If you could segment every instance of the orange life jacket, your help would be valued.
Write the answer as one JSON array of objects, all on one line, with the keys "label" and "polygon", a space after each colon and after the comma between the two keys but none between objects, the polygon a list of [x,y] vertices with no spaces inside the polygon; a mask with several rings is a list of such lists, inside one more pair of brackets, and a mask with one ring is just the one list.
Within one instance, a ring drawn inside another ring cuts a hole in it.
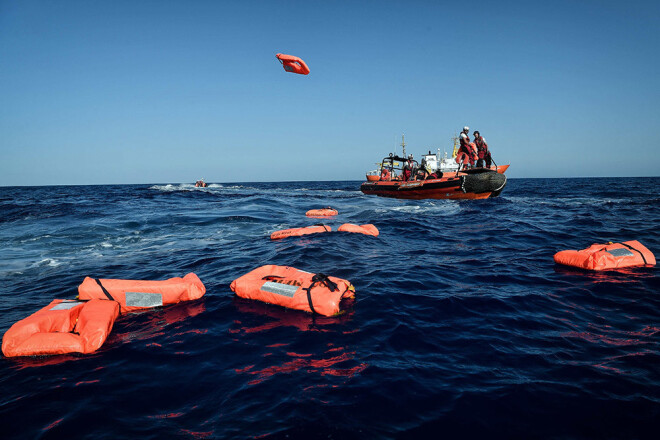
[{"label": "orange life jacket", "polygon": [[86,277],[78,289],[80,300],[93,299],[111,299],[119,303],[123,313],[187,301],[194,300],[202,297],[207,292],[204,285],[195,273],[190,273],[182,278],[178,277],[160,281],[137,280],[99,279]]},{"label": "orange life jacket", "polygon": [[638,241],[625,241],[627,242],[604,244],[594,244],[587,248],[582,250],[566,250],[558,252],[553,256],[556,263],[595,271],[637,266],[654,266],[656,262],[654,254]]},{"label": "orange life jacket", "polygon": [[354,289],[351,283],[346,280],[321,274],[314,274],[286,266],[264,265],[250,272],[233,281],[230,286],[231,290],[242,298],[259,300],[268,303],[319,314],[326,316],[332,316],[339,313],[341,298],[354,298]]},{"label": "orange life jacket", "polygon": [[338,211],[329,207],[327,208],[317,209],[313,209],[306,212],[306,216],[311,217],[327,217],[334,216],[338,214]]},{"label": "orange life jacket", "polygon": [[359,233],[367,235],[376,236],[380,235],[378,229],[372,224],[358,225],[346,223],[340,226],[337,231],[340,232],[346,232]]},{"label": "orange life jacket", "polygon": [[331,227],[324,225],[317,225],[313,226],[299,228],[294,228],[276,231],[271,234],[270,238],[273,240],[281,239],[294,236],[301,236],[311,234],[327,232],[331,232]]},{"label": "orange life jacket", "polygon": [[99,299],[87,301],[82,301],[55,299],[50,304],[28,317],[13,324],[5,334],[2,341],[2,353],[8,357],[18,356],[49,355],[71,353],[92,353],[102,346],[110,332],[119,313],[119,306],[118,302]]},{"label": "orange life jacket", "polygon": [[301,58],[295,56],[278,53],[276,56],[282,64],[284,69],[288,72],[306,75],[310,73],[310,69],[306,64]]}]

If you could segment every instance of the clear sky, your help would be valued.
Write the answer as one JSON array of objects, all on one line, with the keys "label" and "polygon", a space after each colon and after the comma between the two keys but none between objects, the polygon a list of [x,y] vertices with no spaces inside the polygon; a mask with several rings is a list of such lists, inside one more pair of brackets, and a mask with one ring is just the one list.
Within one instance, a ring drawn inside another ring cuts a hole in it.
[{"label": "clear sky", "polygon": [[[201,177],[212,182],[304,180],[359,180],[406,135],[407,151],[418,156],[429,150],[451,147],[451,139],[465,124],[483,133],[498,164],[510,163],[509,177],[660,176],[660,1],[383,1],[276,1],[0,0],[0,185],[42,184],[169,183],[192,182]],[[308,76],[286,73],[274,56],[279,52],[302,57],[312,70]]]}]

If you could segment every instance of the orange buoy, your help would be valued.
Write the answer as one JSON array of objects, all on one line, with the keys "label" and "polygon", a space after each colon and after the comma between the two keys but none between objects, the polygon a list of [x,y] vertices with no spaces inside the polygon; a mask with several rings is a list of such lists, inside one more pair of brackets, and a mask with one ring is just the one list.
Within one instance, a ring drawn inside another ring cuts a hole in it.
[{"label": "orange buoy", "polygon": [[290,308],[328,316],[336,315],[340,310],[341,298],[354,298],[354,288],[350,282],[346,280],[321,274],[314,274],[286,266],[264,265],[242,276],[231,283],[230,287],[239,297],[257,300]]},{"label": "orange buoy", "polygon": [[307,211],[305,215],[309,217],[329,217],[334,216],[338,214],[338,211],[329,207],[325,208],[319,209],[314,209]]},{"label": "orange buoy", "polygon": [[594,244],[587,248],[582,250],[566,250],[558,252],[554,256],[554,261],[559,264],[597,271],[636,266],[654,266],[656,262],[654,254],[638,241],[633,240],[619,243],[599,244]]},{"label": "orange buoy", "polygon": [[306,64],[301,58],[289,55],[279,53],[275,55],[282,64],[285,71],[298,74],[306,75],[310,73],[310,69]]},{"label": "orange buoy", "polygon": [[358,225],[347,223],[342,225],[338,228],[338,232],[344,232],[359,233],[373,236],[378,237],[379,233],[378,229],[372,224]]},{"label": "orange buoy", "polygon": [[119,306],[118,302],[99,299],[87,301],[82,301],[55,299],[47,306],[28,317],[13,324],[3,336],[2,345],[2,353],[8,357],[19,356],[50,355],[72,353],[92,353],[102,346],[110,332],[119,312]]},{"label": "orange buoy", "polygon": [[294,236],[300,236],[318,233],[329,232],[331,231],[331,227],[326,225],[316,225],[312,226],[298,228],[294,228],[276,231],[271,234],[270,238],[273,240],[281,239]]},{"label": "orange buoy", "polygon": [[108,279],[98,279],[86,277],[78,289],[79,293],[79,299],[83,300],[90,299],[111,299],[118,302],[123,313],[198,299],[204,295],[206,290],[204,285],[195,273],[190,273],[182,278],[177,277],[161,281]]}]

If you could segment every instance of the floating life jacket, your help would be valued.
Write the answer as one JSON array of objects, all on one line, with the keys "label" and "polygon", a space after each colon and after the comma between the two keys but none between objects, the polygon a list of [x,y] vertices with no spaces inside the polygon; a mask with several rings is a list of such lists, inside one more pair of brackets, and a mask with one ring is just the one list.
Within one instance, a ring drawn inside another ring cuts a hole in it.
[{"label": "floating life jacket", "polygon": [[338,228],[338,232],[346,232],[359,233],[373,236],[378,237],[379,233],[378,229],[372,224],[358,225],[346,223],[342,225]]},{"label": "floating life jacket", "polygon": [[181,278],[177,277],[162,281],[103,279],[86,277],[78,289],[79,293],[79,299],[83,300],[90,299],[111,299],[119,303],[123,313],[198,299],[204,295],[206,290],[200,279],[192,272]]},{"label": "floating life jacket", "polygon": [[637,241],[627,241],[627,242],[603,244],[594,244],[587,248],[582,250],[567,250],[558,252],[553,256],[556,263],[595,271],[637,266],[654,266],[656,262],[654,255],[647,248]]},{"label": "floating life jacket", "polygon": [[28,317],[13,324],[5,334],[2,341],[2,352],[6,357],[21,356],[48,355],[74,353],[92,353],[102,346],[110,332],[119,313],[119,304],[114,301],[95,299],[88,301],[82,301],[55,299],[47,306]]},{"label": "floating life jacket", "polygon": [[327,208],[317,209],[313,209],[306,212],[306,216],[311,217],[327,217],[334,216],[338,214],[338,211],[329,207]]},{"label": "floating life jacket", "polygon": [[281,63],[285,71],[293,73],[306,75],[310,73],[310,69],[306,64],[301,58],[289,55],[279,53],[275,55]]},{"label": "floating life jacket", "polygon": [[354,298],[354,288],[350,282],[346,280],[321,274],[314,274],[286,266],[264,265],[242,276],[231,283],[230,287],[239,297],[258,300],[268,303],[327,316],[339,314],[341,298]]},{"label": "floating life jacket", "polygon": [[300,236],[318,233],[329,232],[331,231],[331,227],[326,225],[316,225],[307,227],[299,228],[294,228],[276,231],[271,234],[270,238],[273,240],[281,239],[294,236]]}]

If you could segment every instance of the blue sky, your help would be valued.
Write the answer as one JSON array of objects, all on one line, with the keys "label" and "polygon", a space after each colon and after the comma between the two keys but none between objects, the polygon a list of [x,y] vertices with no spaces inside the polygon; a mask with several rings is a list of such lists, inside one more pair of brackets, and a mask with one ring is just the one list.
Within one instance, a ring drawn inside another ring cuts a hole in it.
[{"label": "blue sky", "polygon": [[[658,176],[660,167],[660,35],[660,2],[580,1],[527,2],[363,1],[12,1],[0,0],[0,185],[42,184],[165,183],[192,182],[201,177],[212,182],[304,180],[359,180],[406,135],[407,151],[416,154],[451,146],[451,138],[466,124],[484,134],[498,164],[510,162],[509,177]],[[286,73],[274,56],[279,52],[302,57],[312,70],[308,76]]]}]

